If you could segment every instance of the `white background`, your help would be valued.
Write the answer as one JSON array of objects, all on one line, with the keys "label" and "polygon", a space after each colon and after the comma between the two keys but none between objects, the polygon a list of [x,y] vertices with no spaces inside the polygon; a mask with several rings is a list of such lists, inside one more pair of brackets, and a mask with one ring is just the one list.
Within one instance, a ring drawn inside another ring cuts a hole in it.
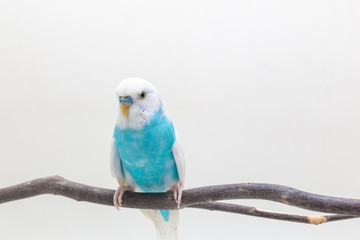
[{"label": "white background", "polygon": [[[121,79],[133,76],[141,77],[150,81],[158,88],[181,135],[187,158],[186,188],[225,183],[260,182],[281,184],[320,194],[360,199],[360,5],[358,1],[307,0],[303,1],[118,1],[24,1],[0,0],[0,188],[36,178],[58,174],[70,180],[96,186],[115,189],[118,185],[109,172],[109,145],[118,111],[115,89]],[[118,211],[111,207],[78,202],[58,196],[46,195],[0,205],[0,225],[1,239],[101,239],[155,239],[154,227],[139,211],[126,209]],[[181,210],[179,233],[181,239],[359,239],[359,220],[351,220],[316,226],[193,209]],[[244,204],[274,210],[301,213],[309,212],[262,201],[237,201]]]}]

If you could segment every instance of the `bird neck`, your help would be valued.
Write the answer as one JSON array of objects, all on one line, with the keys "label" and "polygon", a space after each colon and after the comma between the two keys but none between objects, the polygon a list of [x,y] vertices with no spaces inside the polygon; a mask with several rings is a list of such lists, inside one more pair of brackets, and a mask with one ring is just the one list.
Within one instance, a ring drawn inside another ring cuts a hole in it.
[{"label": "bird neck", "polygon": [[120,114],[118,119],[117,122],[117,126],[121,129],[128,129],[139,130],[160,124],[168,118],[166,109],[162,107],[156,111],[149,114],[149,113],[145,111],[141,111],[136,114],[129,114],[128,118]]}]

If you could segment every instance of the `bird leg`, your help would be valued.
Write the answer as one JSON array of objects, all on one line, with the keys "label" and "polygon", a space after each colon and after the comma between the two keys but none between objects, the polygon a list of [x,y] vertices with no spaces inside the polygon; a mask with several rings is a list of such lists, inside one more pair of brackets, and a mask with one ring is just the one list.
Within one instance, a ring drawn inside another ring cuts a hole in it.
[{"label": "bird leg", "polygon": [[177,185],[174,185],[173,187],[169,189],[169,191],[173,191],[174,195],[175,202],[177,203],[177,208],[180,209],[180,207],[182,196],[182,191],[183,191],[181,186]]},{"label": "bird leg", "polygon": [[135,190],[129,186],[123,186],[121,184],[115,192],[113,198],[113,202],[115,207],[119,210],[120,206],[121,208],[122,200],[124,193],[128,191],[132,192]]}]

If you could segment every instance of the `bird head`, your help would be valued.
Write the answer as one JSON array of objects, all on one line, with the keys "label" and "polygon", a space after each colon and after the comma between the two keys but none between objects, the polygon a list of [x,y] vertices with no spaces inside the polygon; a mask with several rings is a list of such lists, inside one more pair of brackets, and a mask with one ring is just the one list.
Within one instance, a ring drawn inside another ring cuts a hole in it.
[{"label": "bird head", "polygon": [[117,88],[116,92],[118,99],[120,108],[118,121],[121,128],[141,128],[144,124],[150,120],[154,113],[161,109],[162,105],[162,101],[160,96],[158,92],[154,86],[150,83],[142,79],[138,78],[129,78],[121,81]]}]

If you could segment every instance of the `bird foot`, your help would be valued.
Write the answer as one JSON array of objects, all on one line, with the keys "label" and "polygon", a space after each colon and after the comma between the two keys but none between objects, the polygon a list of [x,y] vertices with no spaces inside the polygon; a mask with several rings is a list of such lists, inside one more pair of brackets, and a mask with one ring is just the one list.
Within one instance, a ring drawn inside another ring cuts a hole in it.
[{"label": "bird foot", "polygon": [[119,210],[119,209],[122,205],[122,200],[124,193],[128,191],[132,192],[135,190],[129,186],[121,186],[121,184],[115,192],[113,198],[113,202],[115,207]]},{"label": "bird foot", "polygon": [[174,186],[173,187],[169,189],[169,191],[173,191],[174,195],[175,202],[177,203],[177,208],[180,209],[181,200],[182,198],[182,191],[183,191],[181,187],[181,186],[176,185]]}]

